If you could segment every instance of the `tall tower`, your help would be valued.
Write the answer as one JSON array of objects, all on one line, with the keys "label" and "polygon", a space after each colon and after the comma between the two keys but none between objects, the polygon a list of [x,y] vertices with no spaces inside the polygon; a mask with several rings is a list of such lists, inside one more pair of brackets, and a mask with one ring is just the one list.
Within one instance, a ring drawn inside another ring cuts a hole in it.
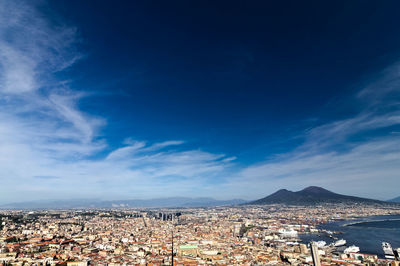
[{"label": "tall tower", "polygon": [[319,253],[318,248],[315,244],[316,243],[312,242],[310,244],[311,248],[311,252],[314,265],[315,266],[321,266]]},{"label": "tall tower", "polygon": [[173,233],[173,229],[172,232],[172,246],[171,251],[172,249],[171,254],[172,262],[172,266],[174,266],[174,244],[173,240],[174,236]]}]

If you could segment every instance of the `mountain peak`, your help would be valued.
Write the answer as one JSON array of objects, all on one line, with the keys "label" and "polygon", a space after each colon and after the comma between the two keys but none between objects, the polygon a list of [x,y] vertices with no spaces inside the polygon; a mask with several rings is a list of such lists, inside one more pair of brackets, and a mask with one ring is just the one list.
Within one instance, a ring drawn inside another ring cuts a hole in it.
[{"label": "mountain peak", "polygon": [[334,193],[321,187],[315,186],[310,186],[308,187],[307,187],[300,191],[301,192],[311,193],[316,194],[332,194]]},{"label": "mountain peak", "polygon": [[278,193],[283,193],[292,192],[286,189],[281,189],[275,192]]},{"label": "mountain peak", "polygon": [[376,200],[344,195],[338,194],[317,186],[310,186],[300,191],[294,192],[284,189],[279,190],[276,192],[268,196],[261,199],[250,202],[247,204],[277,204],[300,205],[305,205],[327,203],[358,203],[381,204],[389,204],[389,203]]},{"label": "mountain peak", "polygon": [[389,200],[389,202],[393,202],[400,203],[400,196],[398,197],[397,197],[393,199]]}]

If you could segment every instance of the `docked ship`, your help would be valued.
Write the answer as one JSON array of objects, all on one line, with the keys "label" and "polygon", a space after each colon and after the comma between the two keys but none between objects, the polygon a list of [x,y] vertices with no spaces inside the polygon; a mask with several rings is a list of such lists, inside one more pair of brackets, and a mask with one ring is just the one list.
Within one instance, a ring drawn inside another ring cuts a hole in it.
[{"label": "docked ship", "polygon": [[385,256],[385,258],[390,259],[395,259],[395,255],[393,251],[393,249],[390,243],[386,242],[382,242],[382,248],[384,252]]},{"label": "docked ship", "polygon": [[326,244],[326,242],[324,241],[316,241],[318,242],[314,242],[317,247],[319,248],[323,248]]},{"label": "docked ship", "polygon": [[339,240],[334,243],[335,248],[336,247],[344,246],[347,242],[345,241],[347,240],[342,239]]},{"label": "docked ship", "polygon": [[298,236],[298,232],[292,229],[279,229],[278,232],[282,237],[289,238],[296,238]]},{"label": "docked ship", "polygon": [[360,251],[360,248],[354,245],[351,246],[346,248],[343,252],[343,253],[347,254],[352,253],[356,253]]},{"label": "docked ship", "polygon": [[360,251],[359,247],[354,245],[347,247],[344,251],[345,254],[354,253],[356,253]]}]

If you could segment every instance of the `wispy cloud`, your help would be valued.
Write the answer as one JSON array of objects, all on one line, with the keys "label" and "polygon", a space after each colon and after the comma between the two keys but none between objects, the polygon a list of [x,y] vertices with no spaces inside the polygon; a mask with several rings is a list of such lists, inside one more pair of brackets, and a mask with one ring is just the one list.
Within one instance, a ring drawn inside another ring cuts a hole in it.
[{"label": "wispy cloud", "polygon": [[51,25],[37,10],[33,1],[27,4],[29,2],[20,0],[14,1],[6,1],[2,0],[0,3],[0,54],[1,70],[0,77],[1,91],[7,93],[16,94],[35,91],[42,87],[47,85],[46,82],[50,78],[49,74],[65,69],[74,63],[80,56],[74,48],[74,43],[77,41],[75,28],[64,26],[55,22]]},{"label": "wispy cloud", "polygon": [[52,150],[56,153],[60,151],[59,147],[62,147],[63,153],[67,156],[72,153],[76,155],[81,154],[85,155],[102,147],[104,143],[92,141],[103,121],[86,115],[79,111],[76,105],[78,101],[83,95],[72,90],[66,86],[64,81],[57,81],[53,74],[70,66],[81,56],[74,47],[77,38],[75,29],[54,21],[51,25],[38,11],[34,1],[0,1],[0,99],[1,103],[0,112],[0,126],[4,129],[2,138],[8,140],[9,146],[29,143],[30,149]]},{"label": "wispy cloud", "polygon": [[41,179],[58,179],[61,177],[53,176],[33,176],[34,178]]}]

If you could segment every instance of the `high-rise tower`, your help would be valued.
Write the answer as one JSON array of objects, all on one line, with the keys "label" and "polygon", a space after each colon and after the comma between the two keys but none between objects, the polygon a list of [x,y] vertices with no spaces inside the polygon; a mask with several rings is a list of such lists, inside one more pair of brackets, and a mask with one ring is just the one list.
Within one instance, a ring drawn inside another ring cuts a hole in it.
[{"label": "high-rise tower", "polygon": [[318,248],[314,242],[311,242],[310,244],[311,248],[311,252],[314,265],[315,266],[321,266],[319,253]]}]

